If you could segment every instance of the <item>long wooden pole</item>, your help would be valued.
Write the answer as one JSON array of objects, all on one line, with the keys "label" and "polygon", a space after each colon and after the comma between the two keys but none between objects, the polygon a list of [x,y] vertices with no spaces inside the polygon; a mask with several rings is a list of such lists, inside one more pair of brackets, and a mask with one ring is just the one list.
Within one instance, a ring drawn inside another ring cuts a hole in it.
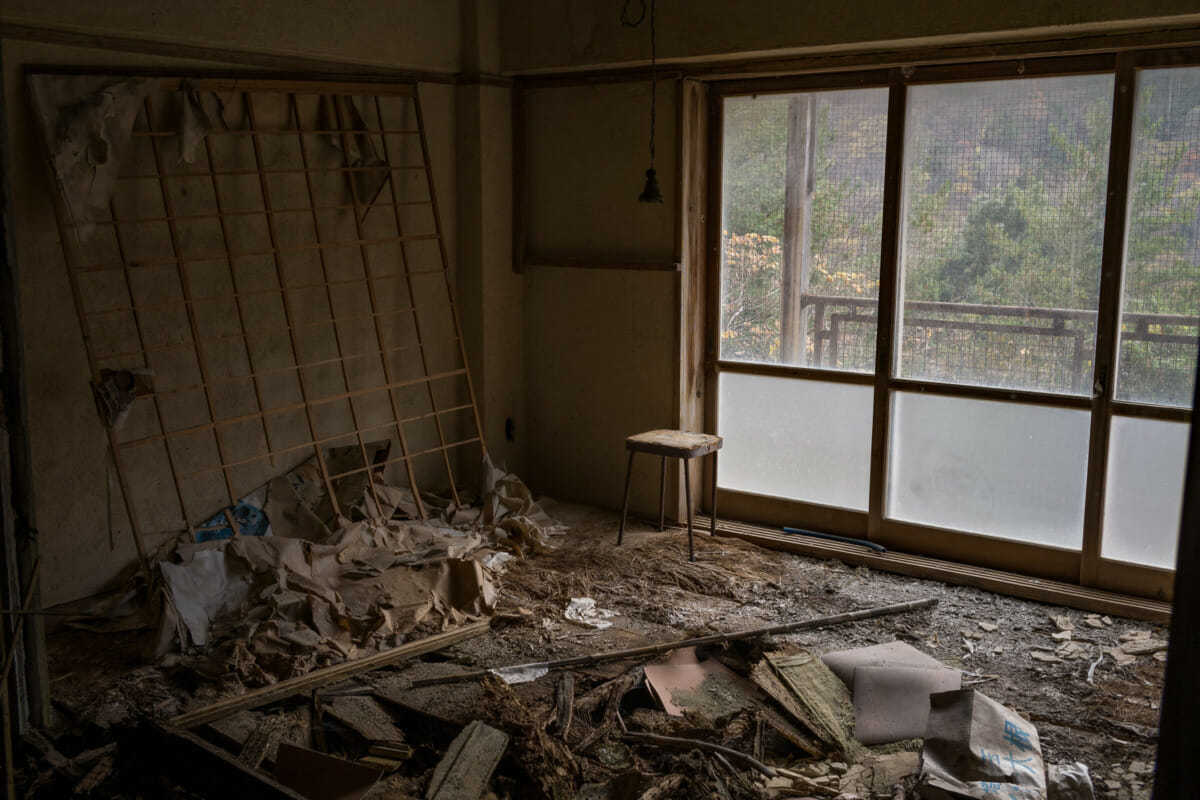
[{"label": "long wooden pole", "polygon": [[481,634],[490,628],[487,620],[460,627],[369,656],[310,672],[245,694],[223,699],[212,704],[177,716],[169,721],[171,725],[181,728],[189,728],[214,721],[241,710],[257,707],[383,666],[449,646]]},{"label": "long wooden pole", "polygon": [[649,645],[623,650],[573,657],[554,661],[536,662],[488,670],[481,670],[412,681],[412,688],[432,685],[477,680],[490,673],[514,673],[530,670],[550,670],[657,655],[684,647],[707,645],[771,635],[777,635],[857,621],[932,607],[938,603],[937,598],[926,598],[828,616],[735,632],[717,634]]}]

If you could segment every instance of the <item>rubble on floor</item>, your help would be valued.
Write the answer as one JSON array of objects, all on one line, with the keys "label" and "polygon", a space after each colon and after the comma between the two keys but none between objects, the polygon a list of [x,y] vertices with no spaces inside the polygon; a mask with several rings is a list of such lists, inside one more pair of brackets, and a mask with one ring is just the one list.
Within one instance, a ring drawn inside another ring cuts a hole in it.
[{"label": "rubble on floor", "polygon": [[[191,727],[201,759],[217,758],[234,782],[263,796],[363,797],[367,800],[482,798],[745,798],[1083,800],[1094,798],[1147,799],[1153,779],[1152,682],[1137,677],[1161,668],[1149,644],[1133,646],[1135,662],[1062,660],[1031,667],[1019,656],[1041,641],[1076,642],[1092,651],[1161,638],[1153,627],[1074,612],[1050,613],[1035,604],[767,552],[738,542],[700,537],[697,562],[689,563],[678,536],[656,535],[616,550],[583,525],[552,552],[489,570],[478,552],[457,557],[492,584],[491,631],[407,661],[328,681]],[[169,726],[117,720],[102,734],[118,745],[97,753],[95,737],[64,735],[30,752],[31,796],[208,796],[178,773],[136,757],[147,737],[184,742]],[[402,528],[398,520],[379,529],[359,522],[347,526],[348,548],[305,549],[330,562],[310,575],[272,572],[262,588],[305,593],[323,579],[350,612],[342,570],[378,570],[360,580],[380,581],[394,569],[429,571],[430,564],[395,563]],[[1030,680],[1030,669],[1050,670],[1080,698],[1076,710],[1048,707],[1040,696],[1013,694]],[[429,607],[414,632],[489,614],[459,600]],[[610,609],[606,627],[584,626],[563,617],[579,598],[576,610]],[[294,770],[321,762],[342,778],[323,788]],[[354,624],[341,629],[363,656],[389,644],[387,638],[354,637]],[[210,630],[253,642],[255,637],[217,613]],[[894,615],[865,619],[846,610],[899,605]],[[961,653],[963,627],[980,634],[975,652]],[[247,561],[235,539],[218,549],[229,559]],[[144,778],[157,772],[170,790],[147,791]],[[1120,695],[1125,712],[1088,704]],[[915,602],[924,590],[938,595],[938,606]],[[160,718],[182,710],[178,702],[161,706]],[[971,592],[980,606],[963,613]],[[1116,752],[1138,755],[1114,763]]]}]

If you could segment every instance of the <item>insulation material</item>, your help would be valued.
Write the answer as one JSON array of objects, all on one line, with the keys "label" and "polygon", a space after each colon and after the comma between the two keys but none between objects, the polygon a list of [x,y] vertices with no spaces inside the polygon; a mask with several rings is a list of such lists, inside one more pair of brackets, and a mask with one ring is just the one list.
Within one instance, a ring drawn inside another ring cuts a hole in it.
[{"label": "insulation material", "polygon": [[956,800],[963,797],[978,800],[1047,800],[1047,785],[1039,738],[1035,727],[1016,713],[978,691],[968,689],[931,695],[931,706],[922,757],[919,787],[920,795],[927,800]]},{"label": "insulation material", "polygon": [[563,528],[552,519],[533,498],[529,490],[517,476],[497,467],[485,455],[484,470],[484,501],[481,517],[483,524],[494,525],[505,534],[503,543],[521,554],[544,552],[552,547],[550,536],[562,532]]},{"label": "insulation material", "polygon": [[121,79],[101,76],[33,75],[29,80],[32,95],[50,152],[54,173],[69,221],[80,241],[86,241],[92,232],[97,213],[106,212],[136,118],[147,95],[158,88],[159,81],[142,78]]}]

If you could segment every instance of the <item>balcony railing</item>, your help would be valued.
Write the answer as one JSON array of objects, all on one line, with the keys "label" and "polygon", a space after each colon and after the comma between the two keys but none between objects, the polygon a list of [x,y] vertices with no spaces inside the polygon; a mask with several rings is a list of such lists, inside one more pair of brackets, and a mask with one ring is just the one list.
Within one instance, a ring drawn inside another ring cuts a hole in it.
[{"label": "balcony railing", "polygon": [[[944,302],[912,301],[904,303],[902,363],[900,373],[907,377],[1079,394],[1090,392],[1096,321],[1096,311]],[[1125,313],[1122,319],[1121,385],[1136,388],[1162,402],[1190,405],[1190,387],[1195,366],[1197,339],[1200,334],[1200,317],[1152,313]],[[806,294],[801,298],[808,334],[807,365],[857,371],[873,370],[878,299]]]}]

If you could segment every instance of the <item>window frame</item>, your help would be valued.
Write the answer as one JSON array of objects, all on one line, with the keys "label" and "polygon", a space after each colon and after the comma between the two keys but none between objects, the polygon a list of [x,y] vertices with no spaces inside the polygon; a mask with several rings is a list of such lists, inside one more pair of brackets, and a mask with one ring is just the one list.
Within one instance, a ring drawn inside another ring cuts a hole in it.
[{"label": "window frame", "polygon": [[[716,432],[719,413],[717,383],[722,372],[797,378],[872,386],[874,394],[871,439],[869,509],[863,512],[721,488],[714,499],[723,516],[770,524],[806,527],[867,539],[893,549],[1134,595],[1170,599],[1175,571],[1101,557],[1102,522],[1110,433],[1114,415],[1191,423],[1193,409],[1121,400],[1115,398],[1117,349],[1119,344],[1129,180],[1132,163],[1137,72],[1148,69],[1200,65],[1200,48],[1173,48],[936,64],[711,81],[708,86],[705,300],[705,428]],[[898,285],[901,251],[903,157],[908,87],[925,84],[1076,75],[1109,73],[1115,76],[1095,349],[1093,392],[1078,395],[933,382],[896,376]],[[865,373],[811,367],[728,361],[720,359],[724,101],[728,98],[825,90],[884,87],[889,91],[882,213],[882,232],[874,371]],[[1083,410],[1090,412],[1082,549],[1078,551],[895,520],[885,515],[893,395],[899,391]]]}]

